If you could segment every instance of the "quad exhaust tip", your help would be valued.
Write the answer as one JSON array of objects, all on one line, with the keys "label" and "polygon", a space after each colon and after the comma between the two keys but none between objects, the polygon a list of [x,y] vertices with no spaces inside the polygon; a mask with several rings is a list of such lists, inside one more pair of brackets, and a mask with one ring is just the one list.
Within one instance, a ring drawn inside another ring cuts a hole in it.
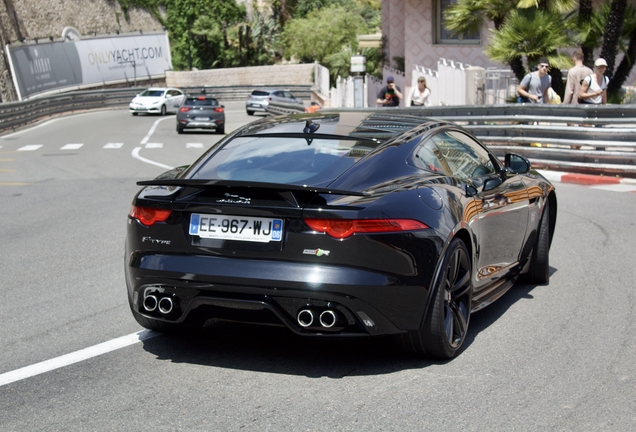
[{"label": "quad exhaust tip", "polygon": [[[313,326],[317,328],[318,324],[323,328],[328,329],[333,327],[339,322],[338,314],[333,309],[328,309],[321,312],[315,311],[311,309],[301,309],[297,315],[297,322],[301,327],[306,328]],[[314,325],[316,318],[318,322]]]},{"label": "quad exhaust tip", "polygon": [[314,315],[312,311],[308,309],[303,309],[298,313],[297,317],[297,321],[300,326],[305,328],[311,326],[313,323],[314,319]]},{"label": "quad exhaust tip", "polygon": [[173,302],[171,298],[169,297],[164,297],[159,300],[158,308],[160,312],[164,314],[169,314],[173,309]]},{"label": "quad exhaust tip", "polygon": [[333,310],[326,310],[321,313],[319,317],[319,321],[322,326],[326,328],[330,328],[334,326],[335,325],[337,321],[337,317]]},{"label": "quad exhaust tip", "polygon": [[148,312],[153,312],[156,310],[163,314],[169,314],[173,311],[174,305],[172,298],[168,297],[162,297],[158,299],[157,296],[151,294],[146,296],[143,301],[143,308]]},{"label": "quad exhaust tip", "polygon": [[147,296],[146,296],[143,302],[144,309],[149,312],[153,312],[157,308],[158,304],[158,302],[157,298],[153,295],[149,295]]}]

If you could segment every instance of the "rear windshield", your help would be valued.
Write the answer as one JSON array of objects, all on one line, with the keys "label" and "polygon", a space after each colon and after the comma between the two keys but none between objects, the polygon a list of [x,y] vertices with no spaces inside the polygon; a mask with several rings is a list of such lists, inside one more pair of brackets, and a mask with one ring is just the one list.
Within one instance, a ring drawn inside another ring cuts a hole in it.
[{"label": "rear windshield", "polygon": [[371,141],[358,141],[354,139],[316,139],[310,140],[294,137],[241,137],[233,140],[222,147],[194,174],[193,178],[215,180],[237,180],[319,186],[328,185],[358,160],[373,150],[379,144]]},{"label": "rear windshield", "polygon": [[254,90],[251,95],[254,96],[269,96],[270,92],[268,91]]},{"label": "rear windshield", "polygon": [[187,99],[184,105],[187,106],[218,106],[219,104],[217,100],[213,99]]}]

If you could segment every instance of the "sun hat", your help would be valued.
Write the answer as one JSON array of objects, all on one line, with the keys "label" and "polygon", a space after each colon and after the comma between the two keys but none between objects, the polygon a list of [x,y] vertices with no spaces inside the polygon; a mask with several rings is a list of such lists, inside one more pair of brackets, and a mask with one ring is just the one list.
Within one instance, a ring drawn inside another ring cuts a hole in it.
[{"label": "sun hat", "polygon": [[608,66],[606,61],[602,58],[598,58],[595,62],[595,66]]}]

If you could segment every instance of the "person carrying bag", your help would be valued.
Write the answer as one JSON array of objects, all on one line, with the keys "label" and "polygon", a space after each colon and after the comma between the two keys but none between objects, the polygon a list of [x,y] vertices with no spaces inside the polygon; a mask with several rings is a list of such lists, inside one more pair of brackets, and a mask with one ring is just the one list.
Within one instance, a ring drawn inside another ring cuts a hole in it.
[{"label": "person carrying bag", "polygon": [[603,105],[607,103],[607,97],[606,90],[610,79],[604,75],[607,65],[606,61],[600,58],[595,61],[594,73],[584,78],[581,82],[581,87],[578,100],[580,104],[586,104]]}]

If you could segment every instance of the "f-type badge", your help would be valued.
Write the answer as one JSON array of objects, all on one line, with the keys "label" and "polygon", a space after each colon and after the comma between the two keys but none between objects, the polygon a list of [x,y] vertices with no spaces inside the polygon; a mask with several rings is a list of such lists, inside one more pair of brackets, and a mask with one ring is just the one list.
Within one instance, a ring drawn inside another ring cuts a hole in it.
[{"label": "f-type badge", "polygon": [[304,254],[319,256],[319,257],[324,255],[327,256],[330,254],[330,251],[326,250],[318,249],[304,249],[303,251],[303,255]]}]

